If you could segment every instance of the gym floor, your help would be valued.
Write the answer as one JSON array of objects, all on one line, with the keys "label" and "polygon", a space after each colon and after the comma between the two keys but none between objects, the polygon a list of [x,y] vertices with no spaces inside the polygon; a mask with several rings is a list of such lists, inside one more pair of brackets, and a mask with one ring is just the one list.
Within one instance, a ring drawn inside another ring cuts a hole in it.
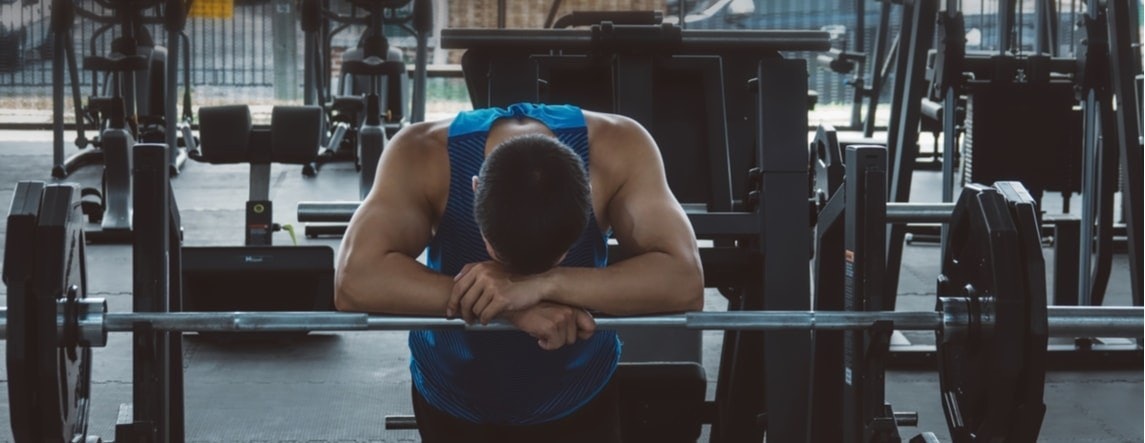
[{"label": "gym floor", "polygon": [[[384,416],[411,413],[406,333],[357,333],[313,334],[298,341],[255,345],[222,345],[190,335],[185,339],[186,418],[187,442],[299,442],[331,441],[418,442],[417,431],[385,431]],[[1049,373],[1044,397],[1048,409],[1039,441],[1047,442],[1143,442],[1143,373],[1139,370],[1074,371]],[[248,167],[189,163],[173,182],[188,245],[238,245],[243,243],[243,208],[247,195]],[[357,179],[353,166],[346,163],[328,164],[316,178],[304,178],[297,166],[273,165],[271,198],[275,203],[277,221],[298,226],[298,243],[338,246],[338,239],[305,239],[295,213],[297,201],[351,200],[357,197]],[[112,440],[118,405],[131,401],[131,335],[111,334],[107,347],[95,349],[90,433]],[[51,132],[0,131],[0,210],[6,220],[9,203],[17,181],[50,179]],[[934,431],[944,442],[949,440],[939,396],[937,371],[892,371],[887,374],[887,400],[899,411],[918,411],[919,427],[900,429],[906,439],[922,431]],[[112,311],[130,310],[132,254],[128,245],[95,245],[88,248],[89,296],[106,298]],[[898,308],[904,310],[933,310],[934,277],[938,274],[939,246],[916,243],[905,247]],[[1127,259],[1115,255],[1106,305],[1130,304],[1130,289]],[[709,375],[709,398],[714,391],[721,341],[719,332],[705,332],[703,362]],[[936,201],[941,193],[937,172],[917,172],[912,201]],[[0,364],[0,441],[11,441],[6,369]],[[100,167],[88,167],[66,180],[98,187]],[[724,310],[723,298],[709,289],[706,310]],[[286,232],[276,234],[275,244],[291,244]],[[0,305],[6,305],[7,288],[0,286]],[[1047,211],[1056,212],[1055,199],[1047,198]],[[1046,249],[1048,265],[1052,266],[1051,249]],[[0,220],[0,231],[6,231],[6,222]]]}]

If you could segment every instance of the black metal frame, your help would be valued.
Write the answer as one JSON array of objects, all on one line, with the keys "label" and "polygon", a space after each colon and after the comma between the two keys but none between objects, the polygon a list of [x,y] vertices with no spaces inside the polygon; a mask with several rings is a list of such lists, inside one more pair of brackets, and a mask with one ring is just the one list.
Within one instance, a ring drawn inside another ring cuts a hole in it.
[{"label": "black metal frame", "polygon": [[[841,147],[834,136],[834,128],[820,128],[812,145],[818,189],[825,193],[817,216],[815,270],[817,310],[882,310],[886,218],[886,156],[884,147],[856,145]],[[893,324],[881,324],[867,331],[842,332],[814,331],[813,388],[810,394],[811,441],[872,442],[900,441],[894,412],[885,402],[885,372]]]},{"label": "black metal frame", "polygon": [[[134,196],[136,229],[133,246],[133,312],[179,312],[182,308],[181,251],[181,223],[170,184],[170,167],[166,144],[138,144],[133,149],[136,163]],[[139,325],[133,334],[133,363],[132,404],[121,406],[121,411],[130,411],[130,420],[122,414],[116,428],[116,442],[140,442],[181,443],[185,437],[183,392],[182,333],[154,330],[146,325]]]}]

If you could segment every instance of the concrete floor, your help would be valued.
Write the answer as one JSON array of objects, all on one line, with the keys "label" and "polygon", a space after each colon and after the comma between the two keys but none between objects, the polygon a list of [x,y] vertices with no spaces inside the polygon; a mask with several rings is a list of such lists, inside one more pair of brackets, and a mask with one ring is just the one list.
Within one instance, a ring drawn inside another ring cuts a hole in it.
[{"label": "concrete floor", "polygon": [[[222,442],[255,441],[366,441],[381,442],[418,441],[416,431],[385,431],[383,416],[410,413],[408,357],[404,333],[313,334],[296,342],[254,346],[224,346],[189,335],[185,342],[186,412],[187,441]],[[1143,440],[1143,377],[1140,369],[1112,371],[1052,372],[1047,379],[1045,398],[1048,408],[1040,442],[1139,442]],[[242,243],[243,206],[247,193],[247,168],[243,166],[218,166],[190,163],[173,183],[184,222],[186,245],[234,245]],[[112,334],[107,347],[95,349],[91,433],[111,439],[118,405],[131,400],[131,357],[129,334]],[[295,207],[298,201],[355,199],[357,178],[350,164],[333,164],[312,180],[302,177],[297,166],[273,166],[271,196],[275,203],[277,221],[296,224]],[[50,134],[46,132],[0,132],[0,211],[6,212],[17,180],[49,179]],[[948,441],[935,371],[893,371],[887,374],[887,399],[899,410],[920,412],[919,428],[902,428],[905,439],[921,431],[931,431]],[[129,246],[95,245],[87,248],[91,296],[106,297],[112,311],[129,310],[131,283],[128,272],[132,264]],[[933,309],[934,276],[938,273],[938,247],[914,244],[906,248],[900,288],[900,310]],[[1130,294],[1126,259],[1116,256],[1106,304],[1128,304]],[[705,332],[703,358],[713,391],[718,366],[720,332]],[[6,369],[0,366],[0,441],[10,441]],[[918,173],[914,201],[936,200],[938,180],[935,173]],[[100,168],[87,168],[68,180],[96,186]],[[723,298],[710,290],[707,310],[723,310]],[[339,246],[334,239],[310,240],[299,235],[299,243]],[[289,237],[283,232],[274,238],[277,244],[289,244]],[[6,288],[0,288],[0,304],[6,304]]]}]

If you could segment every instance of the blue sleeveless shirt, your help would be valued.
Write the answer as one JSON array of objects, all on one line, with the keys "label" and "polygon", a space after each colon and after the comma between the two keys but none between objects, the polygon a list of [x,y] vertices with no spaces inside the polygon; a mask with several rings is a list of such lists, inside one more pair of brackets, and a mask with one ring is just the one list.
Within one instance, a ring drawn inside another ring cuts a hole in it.
[{"label": "blue sleeveless shirt", "polygon": [[[538,424],[559,419],[572,413],[594,398],[610,379],[619,361],[620,341],[614,331],[596,331],[591,338],[553,351],[541,350],[535,338],[523,332],[481,332],[420,330],[410,332],[411,372],[414,386],[429,404],[456,417],[475,423],[510,425]],[[557,138],[580,155],[588,170],[589,152],[583,111],[573,106],[517,104],[504,108],[494,108],[463,112],[455,118],[449,130],[448,149],[450,168],[450,188],[445,211],[427,250],[427,267],[447,275],[456,275],[466,263],[490,260],[473,216],[473,194],[471,178],[478,174],[483,162],[489,128],[500,118],[531,118],[545,124]],[[592,216],[581,236],[569,251],[560,266],[604,267],[607,259],[607,242]]]}]

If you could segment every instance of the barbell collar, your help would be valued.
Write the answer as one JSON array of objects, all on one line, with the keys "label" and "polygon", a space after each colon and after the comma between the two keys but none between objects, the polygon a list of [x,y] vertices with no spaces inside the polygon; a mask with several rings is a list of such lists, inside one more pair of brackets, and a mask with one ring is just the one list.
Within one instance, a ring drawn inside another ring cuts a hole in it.
[{"label": "barbell collar", "polygon": [[965,297],[940,297],[938,300],[938,308],[942,316],[941,334],[937,338],[944,343],[950,343],[964,340],[968,334],[970,313],[969,310],[969,299]]},{"label": "barbell collar", "polygon": [[106,346],[108,333],[105,323],[107,316],[107,304],[104,298],[88,298],[80,301],[77,305],[78,340],[82,345],[90,347],[101,347]]}]

